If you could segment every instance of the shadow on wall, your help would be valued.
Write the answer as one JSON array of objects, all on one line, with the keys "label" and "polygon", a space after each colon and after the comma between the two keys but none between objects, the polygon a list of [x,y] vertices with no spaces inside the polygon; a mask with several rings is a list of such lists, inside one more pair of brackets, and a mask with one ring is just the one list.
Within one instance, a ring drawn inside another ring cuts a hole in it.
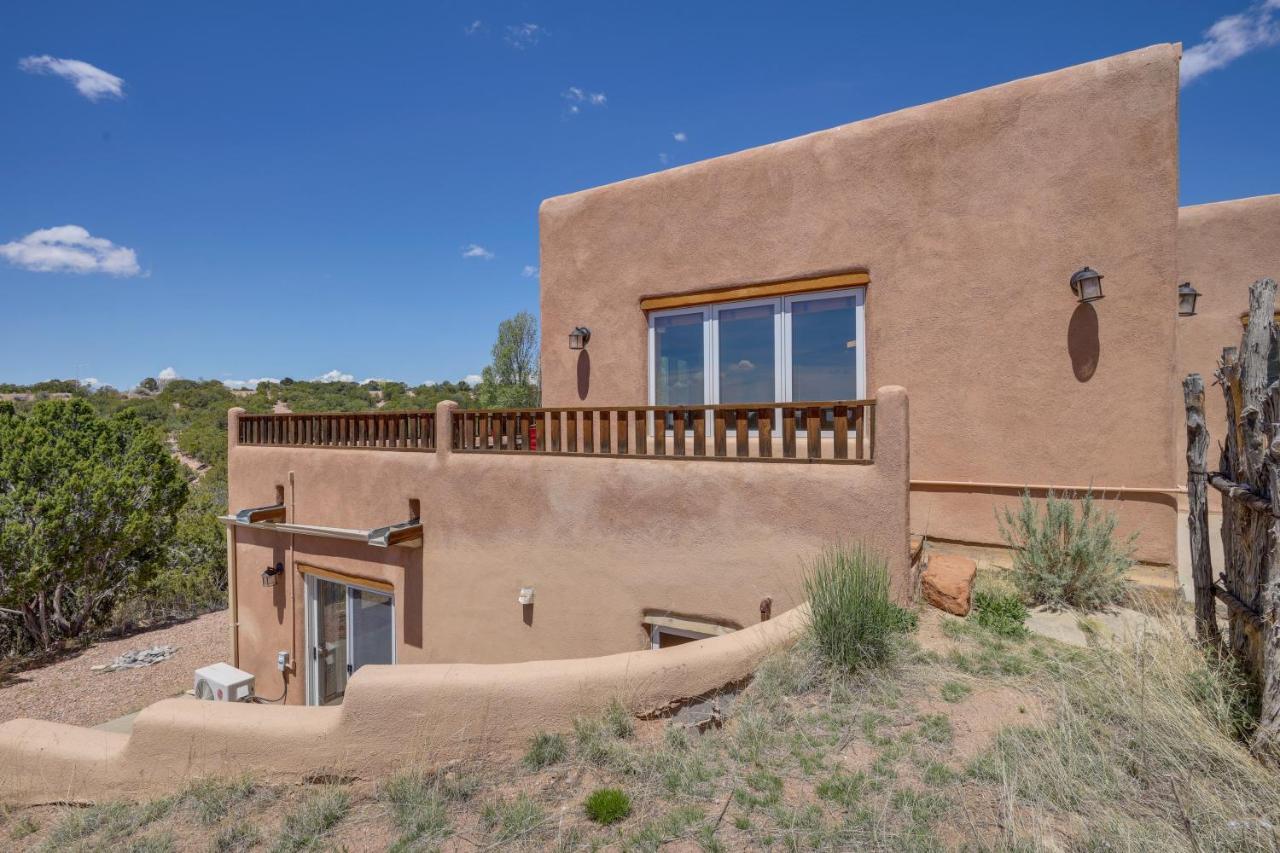
[{"label": "shadow on wall", "polygon": [[1094,374],[1098,365],[1100,354],[1099,329],[1097,313],[1091,304],[1083,303],[1077,306],[1070,320],[1068,330],[1068,348],[1075,377],[1081,382],[1088,382]]},{"label": "shadow on wall", "polygon": [[581,350],[578,355],[577,368],[577,391],[580,400],[584,400],[588,397],[590,382],[590,358],[589,353],[585,350]]}]

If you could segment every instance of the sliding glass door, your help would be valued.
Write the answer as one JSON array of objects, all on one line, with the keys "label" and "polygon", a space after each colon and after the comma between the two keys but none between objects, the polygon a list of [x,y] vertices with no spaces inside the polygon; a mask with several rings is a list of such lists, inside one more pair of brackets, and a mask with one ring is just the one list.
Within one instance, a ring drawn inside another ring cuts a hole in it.
[{"label": "sliding glass door", "polygon": [[391,664],[395,662],[394,599],[389,593],[307,574],[308,704],[328,705],[339,704],[343,699],[349,677],[365,664]]}]

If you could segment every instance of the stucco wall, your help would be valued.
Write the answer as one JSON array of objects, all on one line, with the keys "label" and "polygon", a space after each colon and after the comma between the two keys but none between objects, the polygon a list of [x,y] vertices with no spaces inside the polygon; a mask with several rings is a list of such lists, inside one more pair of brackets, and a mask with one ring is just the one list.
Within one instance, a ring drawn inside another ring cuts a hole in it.
[{"label": "stucco wall", "polygon": [[[1248,310],[1248,288],[1255,281],[1266,276],[1280,280],[1280,194],[1185,207],[1179,211],[1178,243],[1179,281],[1190,281],[1200,293],[1196,316],[1178,319],[1178,382],[1189,373],[1200,372],[1206,383],[1206,416],[1211,438],[1220,439],[1224,430],[1225,405],[1220,388],[1213,386],[1213,374],[1223,347],[1239,345],[1242,332],[1240,315]],[[1185,429],[1179,439],[1179,482],[1185,481]],[[1209,463],[1217,465],[1216,451],[1210,453]]]},{"label": "stucco wall", "polygon": [[[290,522],[334,527],[368,528],[405,520],[410,498],[421,501],[424,547],[379,549],[356,543],[238,528],[239,666],[256,675],[258,694],[275,699],[285,691],[274,657],[283,649],[305,670],[303,564],[391,583],[395,589],[398,663],[509,662],[623,652],[647,647],[644,612],[665,610],[745,626],[758,622],[760,600],[771,597],[775,613],[800,603],[802,563],[832,542],[862,540],[886,556],[900,597],[908,595],[908,411],[905,391],[891,387],[878,390],[875,464],[857,465],[523,455],[231,446],[228,454],[231,509],[272,504],[277,484],[285,487]],[[273,589],[261,587],[260,572],[280,561],[288,571]],[[305,701],[301,671],[289,681],[289,703]],[[532,585],[537,599],[528,615],[517,601],[518,591]]]},{"label": "stucco wall", "polygon": [[[1178,45],[1156,46],[743,152],[545,201],[540,211],[544,401],[550,405],[633,404],[647,397],[647,324],[638,300],[648,296],[865,269],[871,277],[866,304],[869,385],[902,384],[913,397],[912,478],[918,480],[1171,489],[1175,486],[1174,288],[1176,275]],[[913,494],[913,528],[939,538],[998,543],[992,508],[1004,495],[981,487],[922,490]],[[1168,563],[1174,558],[1174,500],[1150,495],[1116,503],[1124,530],[1140,528],[1139,558]],[[1094,306],[1078,306],[1067,284],[1073,271],[1087,264],[1103,272],[1106,298]],[[576,324],[593,329],[584,353],[569,352],[564,338]]]},{"label": "stucco wall", "polygon": [[360,669],[351,680],[343,706],[298,708],[166,699],[141,711],[129,735],[36,720],[13,720],[0,724],[0,804],[89,801],[170,794],[193,780],[207,776],[233,777],[247,773],[259,778],[296,782],[313,775],[332,775],[379,779],[405,766],[437,766],[451,760],[522,747],[536,731],[568,731],[575,716],[597,712],[615,698],[637,714],[660,710],[673,700],[697,697],[749,676],[765,656],[793,641],[805,623],[805,609],[799,608],[736,633],[673,648],[582,659],[487,665],[370,666]]}]

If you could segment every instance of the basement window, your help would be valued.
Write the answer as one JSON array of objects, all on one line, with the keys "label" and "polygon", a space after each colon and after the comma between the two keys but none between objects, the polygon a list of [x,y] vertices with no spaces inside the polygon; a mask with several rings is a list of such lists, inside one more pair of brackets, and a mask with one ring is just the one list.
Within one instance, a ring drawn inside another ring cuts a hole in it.
[{"label": "basement window", "polygon": [[671,616],[652,615],[645,618],[644,623],[649,631],[651,649],[661,649],[722,635],[733,633],[736,629],[728,626],[696,619]]}]

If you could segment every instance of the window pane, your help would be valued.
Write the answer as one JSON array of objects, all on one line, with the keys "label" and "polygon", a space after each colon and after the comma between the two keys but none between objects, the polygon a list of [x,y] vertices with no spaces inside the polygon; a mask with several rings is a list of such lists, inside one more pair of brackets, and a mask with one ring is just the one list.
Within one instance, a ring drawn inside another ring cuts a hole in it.
[{"label": "window pane", "polygon": [[703,326],[701,312],[654,318],[655,405],[692,405],[704,403],[704,369]]},{"label": "window pane", "polygon": [[393,660],[394,628],[392,598],[388,595],[352,587],[353,623],[352,637],[353,653],[352,667],[354,671],[367,664],[391,664]]},{"label": "window pane", "polygon": [[774,308],[771,304],[719,310],[718,316],[719,403],[774,401],[776,397],[775,374],[775,335]]},{"label": "window pane", "polygon": [[798,401],[841,400],[857,398],[855,301],[852,295],[794,301],[791,306],[792,364],[792,399]]}]

